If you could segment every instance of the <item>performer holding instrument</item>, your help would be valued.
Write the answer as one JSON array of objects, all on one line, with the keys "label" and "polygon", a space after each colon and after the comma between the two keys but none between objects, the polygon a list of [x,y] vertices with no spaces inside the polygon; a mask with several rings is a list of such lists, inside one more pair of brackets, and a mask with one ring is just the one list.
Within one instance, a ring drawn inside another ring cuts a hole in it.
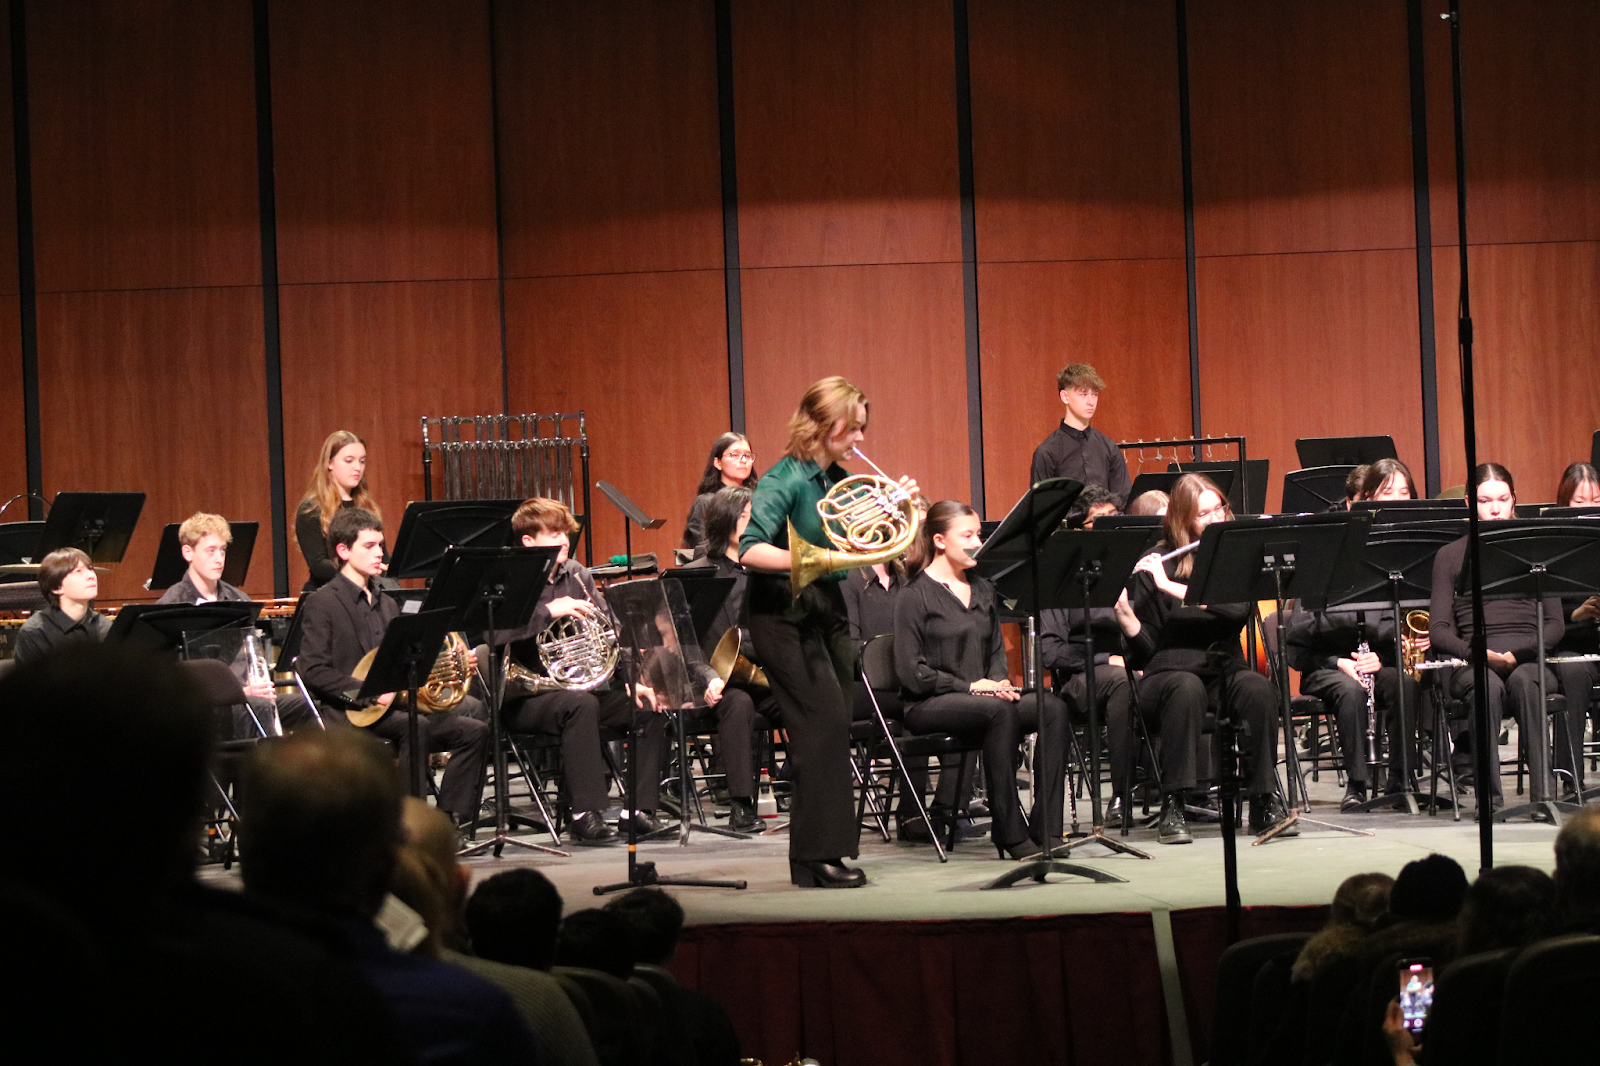
[{"label": "performer holding instrument", "polygon": [[226,564],[227,550],[233,539],[229,523],[220,515],[201,512],[187,518],[179,527],[178,536],[182,554],[188,565],[186,572],[178,582],[166,589],[156,603],[161,604],[193,604],[220,601],[247,601],[250,596],[220,579]]},{"label": "performer holding instrument", "polygon": [[632,815],[639,836],[662,828],[656,817],[665,736],[663,717],[654,710],[652,689],[643,681],[635,687],[644,713],[638,716],[624,686],[611,680],[618,658],[616,621],[586,568],[568,557],[572,535],[580,528],[564,502],[537,496],[525,501],[512,516],[512,530],[525,547],[559,547],[557,564],[527,627],[497,634],[495,644],[509,643],[516,680],[508,685],[502,711],[508,731],[523,733],[542,733],[560,736],[565,789],[572,811],[570,838],[577,844],[602,844],[614,841],[618,834],[605,822],[604,811],[609,803],[599,728],[633,732],[638,794],[634,799]]},{"label": "performer holding instrument", "polygon": [[747,438],[742,434],[730,431],[720,435],[714,443],[690,510],[681,544],[682,548],[700,550],[705,539],[704,516],[713,495],[720,489],[726,487],[740,487],[754,491],[760,476],[755,472],[753,451]]},{"label": "performer holding instrument", "polygon": [[[1600,737],[1600,706],[1593,702],[1593,688],[1599,663],[1589,661],[1557,663],[1554,667],[1567,701],[1569,718],[1577,737],[1581,738],[1584,721],[1593,720],[1594,736]],[[1562,605],[1566,628],[1562,641],[1553,652],[1558,656],[1565,657],[1600,653],[1600,630],[1596,627],[1600,616],[1600,596],[1563,598]],[[1600,506],[1600,472],[1590,463],[1576,462],[1569,465],[1563,473],[1556,496],[1556,506]],[[1580,785],[1584,782],[1584,761],[1574,760]]]},{"label": "performer holding instrument", "polygon": [[[841,377],[829,377],[810,385],[790,421],[784,456],[763,476],[752,499],[752,517],[740,541],[740,562],[752,570],[747,591],[747,617],[768,678],[782,709],[794,790],[791,808],[790,880],[800,886],[855,887],[866,883],[865,873],[842,862],[858,854],[859,838],[850,761],[850,706],[847,697],[855,663],[837,569],[862,567],[898,557],[908,549],[920,523],[913,481],[848,476],[838,463],[850,455],[863,437],[869,415],[862,391]],[[828,530],[849,548],[829,552],[815,547],[832,540]],[[818,505],[828,508],[827,526]]]},{"label": "performer holding instrument", "polygon": [[[1535,599],[1486,599],[1484,609],[1488,658],[1488,698],[1491,720],[1497,723],[1505,716],[1507,700],[1523,731],[1547,728],[1547,715],[1540,712],[1540,691],[1537,652],[1540,636]],[[1431,649],[1438,657],[1470,660],[1473,631],[1469,573],[1465,569],[1467,539],[1463,538],[1439,549],[1434,562],[1430,608]],[[1471,479],[1479,520],[1488,521],[1514,518],[1515,490],[1511,472],[1497,463],[1478,465]],[[1458,786],[1471,779],[1473,745],[1494,740],[1475,736],[1475,716],[1467,716],[1467,743],[1458,743],[1453,758],[1459,763],[1456,775]],[[1544,596],[1544,639],[1547,649],[1556,647],[1563,637],[1565,616],[1558,597]],[[1445,671],[1444,687],[1447,696],[1471,702],[1474,684],[1472,667],[1465,666]],[[1556,766],[1571,770],[1571,752],[1582,739],[1555,744]],[[1489,785],[1493,806],[1501,806],[1502,789],[1498,771]],[[1530,745],[1530,775],[1548,775],[1549,767],[1535,764],[1534,753],[1543,745]],[[1568,729],[1577,724],[1577,738],[1581,738],[1581,718],[1568,714]],[[1558,679],[1547,669],[1547,689],[1556,691]]]},{"label": "performer holding instrument", "polygon": [[[398,604],[375,587],[384,554],[383,526],[378,517],[361,508],[340,509],[329,525],[329,540],[342,566],[331,581],[305,599],[301,612],[303,634],[296,670],[321,704],[323,720],[337,729],[359,720],[379,736],[397,745],[400,767],[409,767],[409,725],[403,701],[396,707],[397,693],[384,693],[370,708],[353,699],[361,684],[357,664],[380,645],[388,624],[399,614]],[[489,737],[482,702],[463,694],[454,713],[419,713],[418,736],[426,751],[449,751],[451,755],[439,792],[438,806],[460,824],[469,823],[478,816]],[[284,727],[296,725],[296,716],[286,704]]]},{"label": "performer holding instrument", "polygon": [[311,591],[329,583],[343,565],[334,553],[329,537],[330,520],[342,509],[360,508],[381,519],[381,513],[369,488],[366,477],[367,449],[361,438],[346,429],[329,434],[323,443],[306,492],[296,510],[294,531],[296,539],[311,573],[303,591]]},{"label": "performer holding instrument", "polygon": [[17,632],[13,655],[14,661],[21,665],[38,658],[56,645],[75,640],[103,640],[111,627],[111,619],[93,610],[93,602],[98,593],[98,578],[89,556],[79,548],[56,549],[41,561],[37,581],[48,605],[30,615]]},{"label": "performer holding instrument", "polygon": [[716,618],[701,637],[702,648],[712,649],[711,666],[717,670],[708,682],[706,700],[717,727],[716,752],[722,766],[731,804],[729,828],[741,831],[757,830],[762,825],[755,806],[757,783],[754,740],[757,733],[768,733],[779,716],[778,705],[758,668],[739,668],[737,656],[748,663],[759,659],[748,631],[740,632],[747,577],[745,570],[737,561],[738,541],[750,519],[751,489],[725,486],[711,494],[711,500],[704,512],[703,558],[693,565],[713,568],[719,576],[734,578],[735,583]]},{"label": "performer holding instrument", "polygon": [[[1000,855],[1020,860],[1039,854],[1044,837],[1061,838],[1067,711],[1059,697],[1043,692],[1020,693],[1010,683],[995,589],[986,579],[968,573],[976,564],[973,555],[981,545],[979,516],[967,504],[947,500],[934,504],[923,523],[908,570],[913,576],[895,604],[895,667],[904,689],[906,725],[915,733],[945,732],[983,736],[983,762],[992,821],[991,839]],[[1041,715],[1051,718],[1044,732],[1056,742],[1036,749],[1034,768],[1034,807],[1030,825],[1023,821],[1015,785],[1022,736],[1039,730]]]},{"label": "performer holding instrument", "polygon": [[[1201,721],[1209,703],[1224,707],[1238,727],[1243,760],[1242,789],[1249,797],[1249,830],[1257,835],[1289,817],[1275,789],[1277,694],[1270,680],[1246,666],[1239,637],[1253,607],[1247,603],[1183,606],[1195,550],[1205,526],[1234,518],[1226,499],[1214,483],[1203,475],[1187,474],[1176,480],[1163,524],[1165,554],[1150,553],[1137,563],[1126,603],[1119,603],[1118,613],[1135,666],[1144,669],[1137,696],[1146,713],[1160,713],[1162,725]],[[1163,786],[1171,789],[1190,788],[1198,782],[1195,751],[1181,751],[1186,763],[1163,767]],[[1162,825],[1174,820],[1182,829],[1182,810],[1170,795],[1163,806]],[[1163,750],[1178,737],[1163,738]],[[1291,825],[1285,835],[1299,831]]]}]

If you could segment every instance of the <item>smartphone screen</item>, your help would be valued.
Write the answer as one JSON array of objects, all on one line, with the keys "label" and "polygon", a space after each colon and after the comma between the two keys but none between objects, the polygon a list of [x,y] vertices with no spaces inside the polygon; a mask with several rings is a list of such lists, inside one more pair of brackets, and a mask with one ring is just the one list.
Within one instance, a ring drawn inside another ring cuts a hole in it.
[{"label": "smartphone screen", "polygon": [[1399,965],[1399,1003],[1402,1013],[1404,1027],[1414,1035],[1423,1031],[1432,1003],[1434,988],[1434,973],[1430,959],[1403,960]]}]

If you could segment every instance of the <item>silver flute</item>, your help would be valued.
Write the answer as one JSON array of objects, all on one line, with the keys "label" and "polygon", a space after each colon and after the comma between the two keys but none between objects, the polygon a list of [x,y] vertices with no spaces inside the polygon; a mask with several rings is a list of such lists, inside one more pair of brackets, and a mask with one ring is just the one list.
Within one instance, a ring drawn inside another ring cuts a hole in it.
[{"label": "silver flute", "polygon": [[1164,563],[1169,560],[1186,554],[1199,548],[1201,543],[1198,539],[1187,545],[1167,553],[1160,556],[1158,561]]}]

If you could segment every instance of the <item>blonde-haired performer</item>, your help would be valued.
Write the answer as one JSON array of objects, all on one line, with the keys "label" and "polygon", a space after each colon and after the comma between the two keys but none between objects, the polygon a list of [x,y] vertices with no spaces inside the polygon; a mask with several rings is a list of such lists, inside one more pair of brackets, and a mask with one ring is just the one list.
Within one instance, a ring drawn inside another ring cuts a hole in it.
[{"label": "blonde-haired performer", "polygon": [[328,436],[322,444],[305,494],[297,507],[294,526],[295,536],[310,571],[310,577],[303,590],[310,591],[323,586],[339,572],[341,565],[328,542],[328,529],[333,516],[343,508],[358,508],[368,511],[381,521],[381,514],[366,479],[367,449],[363,440],[350,430],[338,430]]},{"label": "blonde-haired performer", "polygon": [[[805,887],[858,887],[866,882],[865,873],[842,862],[859,854],[859,826],[855,810],[849,751],[850,702],[846,695],[853,679],[854,656],[839,573],[826,575],[792,596],[788,576],[791,563],[787,527],[791,522],[799,536],[817,545],[828,544],[816,506],[833,485],[848,475],[839,465],[862,439],[868,420],[868,403],[860,390],[842,377],[827,377],[809,386],[789,423],[785,455],[761,477],[751,501],[751,519],[739,541],[740,562],[752,570],[746,592],[749,627],[780,708],[789,739],[788,754],[794,792],[791,810],[790,866],[792,883]],[[915,482],[901,483],[915,497]]]},{"label": "blonde-haired performer", "polygon": [[178,582],[168,588],[158,600],[157,604],[192,604],[219,601],[240,601],[249,599],[248,594],[220,579],[226,564],[227,549],[233,540],[229,523],[219,515],[200,512],[191,516],[180,525],[178,536],[183,556],[189,565],[185,574]]}]

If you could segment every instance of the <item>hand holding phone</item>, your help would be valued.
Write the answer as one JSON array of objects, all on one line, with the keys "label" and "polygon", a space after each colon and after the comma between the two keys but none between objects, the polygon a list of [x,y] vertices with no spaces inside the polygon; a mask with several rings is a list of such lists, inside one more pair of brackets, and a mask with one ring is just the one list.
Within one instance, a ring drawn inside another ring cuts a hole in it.
[{"label": "hand holding phone", "polygon": [[1431,958],[1404,959],[1398,964],[1399,1002],[1403,1026],[1411,1035],[1419,1045],[1432,1004],[1434,989],[1434,972]]}]

